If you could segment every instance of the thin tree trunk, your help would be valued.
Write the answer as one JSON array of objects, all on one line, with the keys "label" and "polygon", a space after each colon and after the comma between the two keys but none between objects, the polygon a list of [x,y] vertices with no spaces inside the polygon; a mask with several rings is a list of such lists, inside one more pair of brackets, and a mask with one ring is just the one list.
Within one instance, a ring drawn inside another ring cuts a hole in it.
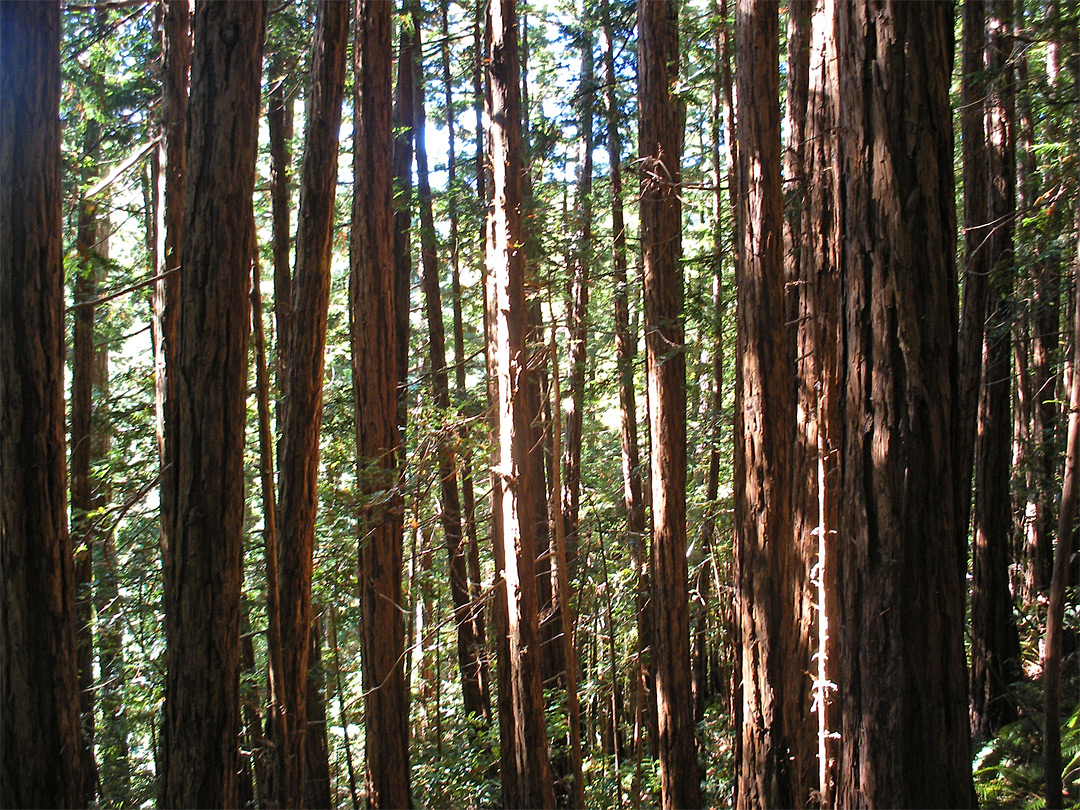
[{"label": "thin tree trunk", "polygon": [[[474,633],[465,540],[462,533],[461,512],[457,483],[457,463],[453,450],[454,437],[448,433],[439,437],[438,458],[441,518],[448,557],[451,595],[458,638],[458,660],[462,682],[463,705],[466,715],[484,717],[484,703],[481,689],[479,648]],[[416,94],[414,129],[420,215],[421,254],[423,274],[422,282],[429,333],[429,351],[433,400],[436,406],[449,417],[452,409],[445,351],[445,338],[435,230],[426,146],[426,117],[424,99],[423,64],[416,65]],[[413,16],[417,52],[421,51],[419,39],[420,15],[414,9]]]},{"label": "thin tree trunk", "polygon": [[306,779],[306,743],[311,614],[311,594],[316,515],[318,507],[319,441],[323,410],[324,361],[331,278],[330,270],[338,165],[338,134],[340,128],[350,11],[348,3],[322,1],[318,4],[311,77],[306,113],[305,146],[302,172],[292,312],[286,320],[288,332],[278,338],[286,359],[283,384],[284,415],[279,446],[280,520],[278,551],[278,580],[282,646],[284,714],[289,717],[289,738],[276,741],[280,778],[278,800],[282,807],[303,807]]},{"label": "thin tree trunk", "polygon": [[360,805],[356,779],[353,765],[344,690],[341,675],[342,667],[337,632],[337,613],[335,608],[331,605],[331,646],[334,658],[335,683],[338,700],[343,742],[350,795],[353,810],[359,810]]},{"label": "thin tree trunk", "polygon": [[651,486],[653,522],[651,601],[662,805],[665,809],[700,806],[699,778],[695,747],[690,673],[685,520],[686,447],[685,354],[683,327],[683,277],[681,263],[681,206],[679,197],[684,111],[672,93],[679,72],[678,4],[638,0],[639,53],[639,150],[642,163],[641,218],[645,292],[645,325],[649,390],[649,414],[651,442]]},{"label": "thin tree trunk", "polygon": [[254,237],[250,203],[254,182],[265,3],[206,2],[196,11],[188,143],[188,186],[181,265],[185,270],[178,330],[176,425],[170,436],[176,442],[175,502],[169,554],[165,561],[166,667],[162,797],[163,807],[228,806],[235,805],[239,723],[240,579],[243,538],[243,458],[250,303],[248,299]]},{"label": "thin tree trunk", "polygon": [[393,145],[390,74],[392,5],[380,0],[357,0],[355,16],[354,149],[354,190],[365,189],[365,194],[354,193],[350,253],[350,322],[358,460],[365,505],[360,522],[360,584],[363,625],[363,680],[366,697],[367,783],[369,805],[373,808],[410,808],[408,696],[403,667],[405,638],[401,602],[403,512],[398,480],[399,454],[397,391],[396,299],[394,295],[392,169]]},{"label": "thin tree trunk", "polygon": [[321,611],[317,610],[311,625],[310,641],[309,672],[307,680],[307,727],[305,738],[306,777],[303,785],[304,806],[318,810],[325,810],[334,806],[331,796],[331,775],[329,757],[325,680],[322,656],[322,626]]},{"label": "thin tree trunk", "polygon": [[[1044,746],[1046,785],[1046,807],[1050,810],[1060,810],[1063,806],[1062,761],[1060,724],[1063,621],[1069,562],[1072,552],[1080,469],[1080,372],[1074,368],[1070,388],[1067,452],[1064,468],[1058,527],[1043,649],[1044,725]],[[1075,271],[1073,340],[1076,352],[1080,352],[1080,208],[1078,208],[1077,224],[1078,235]]]},{"label": "thin tree trunk", "polygon": [[488,66],[488,137],[493,173],[493,207],[487,242],[488,282],[494,305],[489,311],[491,349],[497,381],[498,456],[493,468],[495,487],[494,501],[498,519],[494,521],[497,574],[503,583],[499,593],[500,641],[500,701],[503,803],[510,807],[554,807],[554,796],[547,744],[541,684],[535,565],[533,495],[530,477],[525,333],[527,318],[525,302],[521,179],[523,171],[520,130],[520,86],[517,21],[514,0],[495,0],[488,6],[487,21],[491,44]]},{"label": "thin tree trunk", "polygon": [[414,62],[417,57],[418,41],[408,22],[399,26],[399,42],[393,114],[394,130],[393,160],[394,196],[393,231],[393,259],[394,273],[396,362],[398,377],[398,426],[403,436],[408,412],[407,378],[410,320],[409,316],[412,267],[411,234],[412,175],[415,110],[415,79]]},{"label": "thin tree trunk", "polygon": [[293,303],[292,286],[292,269],[289,261],[291,250],[291,203],[290,180],[294,123],[294,97],[286,92],[286,80],[290,71],[280,54],[274,54],[272,70],[273,77],[267,105],[267,120],[271,162],[270,179],[274,292],[277,350],[276,380],[278,392],[278,417],[282,418],[281,408],[285,371],[287,367],[287,338]]},{"label": "thin tree trunk", "polygon": [[[274,445],[270,422],[270,389],[261,292],[261,269],[254,226],[252,222],[253,245],[252,284],[251,288],[252,326],[256,372],[256,396],[258,420],[260,468],[260,489],[263,524],[263,544],[266,585],[268,697],[269,701],[268,720],[276,751],[288,745],[290,717],[285,710],[286,703],[279,591],[277,509],[275,500]],[[270,806],[280,806],[283,779],[287,779],[279,753],[267,752],[262,763],[263,778],[259,786],[260,795],[265,798]]]},{"label": "thin tree trunk", "polygon": [[[560,619],[559,638],[563,647],[563,659],[565,663],[564,683],[566,696],[571,756],[571,774],[573,785],[570,806],[581,808],[585,806],[579,697],[577,685],[577,658],[574,629],[575,624],[570,606],[570,583],[562,505],[558,502],[561,486],[558,460],[561,456],[561,407],[552,407],[551,434],[552,438],[553,474],[551,489],[551,513],[554,519],[553,543],[554,553],[551,569],[551,579]],[[549,348],[552,361],[552,390],[550,399],[556,403],[560,402],[559,375],[554,328]]]},{"label": "thin tree trunk", "polygon": [[60,117],[60,3],[0,4],[0,231],[0,412],[4,423],[0,436],[0,565],[5,573],[0,583],[0,678],[4,684],[0,701],[0,803],[8,807],[84,807],[89,774],[85,772],[85,741],[80,726],[75,634],[74,562],[67,524],[66,491]]},{"label": "thin tree trunk", "polygon": [[[612,223],[612,261],[616,354],[620,409],[620,434],[624,509],[627,522],[627,539],[635,572],[635,613],[637,624],[636,676],[646,698],[636,701],[636,710],[647,711],[652,721],[655,705],[648,651],[651,643],[650,609],[648,605],[648,557],[645,545],[646,523],[638,442],[636,392],[634,378],[637,337],[631,332],[629,315],[630,287],[627,277],[626,234],[623,209],[622,142],[619,123],[620,111],[617,95],[617,79],[614,63],[614,46],[610,4],[605,1],[602,33],[605,41],[603,49]],[[642,743],[642,734],[635,733],[635,746]],[[655,728],[655,722],[649,722],[650,728]]]}]

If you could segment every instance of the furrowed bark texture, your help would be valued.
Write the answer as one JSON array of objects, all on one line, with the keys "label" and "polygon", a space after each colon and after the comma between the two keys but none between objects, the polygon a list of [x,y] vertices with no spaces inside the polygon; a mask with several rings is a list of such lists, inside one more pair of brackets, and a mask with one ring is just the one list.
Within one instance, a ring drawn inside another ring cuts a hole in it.
[{"label": "furrowed bark texture", "polygon": [[85,807],[84,741],[80,725],[75,643],[74,568],[66,514],[66,492],[60,125],[59,121],[61,5],[43,2],[0,4],[0,245],[0,434],[0,562],[4,572],[0,602],[0,677],[4,683],[0,703],[0,804],[6,807]]},{"label": "furrowed bark texture", "polygon": [[777,6],[767,1],[739,0],[736,15],[736,47],[740,58],[738,76],[738,142],[741,212],[739,237],[736,388],[736,584],[740,644],[741,728],[737,751],[737,801],[740,807],[802,807],[809,803],[814,778],[813,759],[814,742],[808,677],[810,618],[807,603],[810,537],[794,537],[792,485],[795,415],[784,301],[785,276],[783,202],[780,171],[779,30]]},{"label": "furrowed bark texture", "polygon": [[488,283],[494,300],[489,313],[497,391],[498,449],[494,467],[495,542],[497,550],[497,574],[504,583],[497,596],[503,637],[500,641],[500,716],[509,715],[501,724],[503,803],[509,807],[554,807],[554,794],[548,753],[540,673],[540,652],[535,567],[533,496],[529,462],[530,442],[525,336],[527,316],[525,299],[521,181],[525,169],[522,159],[520,127],[520,82],[516,12],[513,0],[493,0],[488,9],[487,22],[490,34],[490,60],[488,64],[488,139],[493,181],[493,207],[488,229],[487,252]]},{"label": "furrowed bark texture", "polygon": [[652,444],[651,477],[653,529],[650,605],[661,777],[661,803],[664,808],[697,807],[700,803],[699,781],[694,738],[687,589],[685,484],[686,480],[686,378],[683,324],[683,289],[679,187],[684,113],[674,94],[678,76],[679,54],[677,3],[638,0],[639,51],[639,153],[642,160],[641,215],[649,415]]},{"label": "furrowed bark texture", "polygon": [[360,590],[364,625],[363,682],[366,695],[367,782],[371,808],[410,808],[408,698],[404,673],[404,624],[401,601],[403,513],[397,478],[398,469],[396,307],[393,282],[392,124],[390,67],[392,4],[375,0],[357,0],[354,49],[355,69],[354,193],[350,258],[350,312],[354,398],[361,483],[367,502],[360,517]]},{"label": "furrowed bark texture", "polygon": [[839,592],[833,658],[841,718],[835,805],[841,807],[973,806],[963,636],[964,605],[963,530],[959,523],[952,454],[957,372],[951,110],[948,96],[953,37],[950,6],[900,3],[886,6],[826,0],[822,21],[836,56],[823,61],[823,91],[834,99],[837,160],[835,212],[830,225],[838,293],[839,375],[837,488],[842,505],[837,535],[830,545],[829,586]]},{"label": "furrowed bark texture", "polygon": [[265,3],[204,2],[196,12],[187,152],[186,196],[181,264],[184,274],[177,325],[176,386],[175,512],[165,570],[167,665],[163,738],[163,807],[227,807],[235,805],[238,764],[241,558],[243,545],[243,461],[249,320],[249,284],[253,245],[251,203],[256,152]]},{"label": "furrowed bark texture", "polygon": [[305,148],[302,171],[292,313],[289,317],[283,391],[284,413],[279,464],[280,494],[279,498],[278,585],[281,626],[285,711],[289,716],[289,738],[278,752],[282,782],[281,807],[303,807],[306,762],[305,745],[310,640],[312,571],[318,498],[319,440],[323,409],[323,377],[330,285],[331,241],[338,171],[338,145],[350,12],[349,3],[323,1],[318,4],[313,62],[306,117]]}]

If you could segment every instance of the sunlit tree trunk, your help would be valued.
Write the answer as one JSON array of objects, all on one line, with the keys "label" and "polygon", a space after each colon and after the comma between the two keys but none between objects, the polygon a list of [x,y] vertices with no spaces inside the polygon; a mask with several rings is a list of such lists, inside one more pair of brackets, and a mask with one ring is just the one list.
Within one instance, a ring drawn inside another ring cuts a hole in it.
[{"label": "sunlit tree trunk", "polygon": [[310,89],[308,94],[297,241],[292,313],[287,320],[288,332],[278,344],[286,346],[279,467],[278,578],[282,649],[284,709],[289,721],[288,739],[277,741],[280,807],[303,807],[306,776],[305,738],[311,622],[311,590],[316,516],[318,504],[319,442],[323,408],[323,374],[330,287],[331,244],[337,185],[338,147],[349,24],[349,4],[324,0],[318,4]]},{"label": "sunlit tree trunk", "polygon": [[817,21],[827,53],[814,63],[822,73],[812,84],[830,101],[821,128],[834,142],[832,215],[818,224],[832,244],[815,272],[835,279],[839,309],[832,318],[842,361],[830,383],[839,399],[825,414],[825,426],[840,455],[831,480],[841,502],[836,535],[829,534],[827,582],[837,601],[830,655],[840,712],[835,805],[875,807],[971,806],[976,802],[971,779],[964,649],[964,531],[959,521],[953,451],[957,410],[957,324],[952,130],[949,91],[954,23],[950,6],[826,1]]},{"label": "sunlit tree trunk", "polygon": [[681,258],[681,207],[679,195],[684,113],[674,94],[678,79],[679,48],[677,3],[638,0],[639,131],[639,151],[642,162],[641,217],[650,432],[652,444],[651,479],[653,522],[651,585],[650,595],[661,780],[661,802],[664,809],[700,806],[699,777],[695,750],[690,666],[687,586],[685,496],[686,470],[686,391],[683,318],[684,298]]},{"label": "sunlit tree trunk", "polygon": [[357,0],[354,32],[354,190],[350,255],[350,325],[360,487],[367,502],[360,517],[360,585],[363,622],[363,681],[366,697],[367,780],[369,803],[372,808],[410,808],[408,695],[404,674],[404,623],[402,613],[402,499],[398,485],[399,450],[397,396],[398,381],[393,253],[393,143],[390,76],[392,4],[376,0]]},{"label": "sunlit tree trunk", "polygon": [[[440,438],[438,453],[438,471],[440,483],[440,513],[448,557],[450,584],[458,642],[458,661],[461,675],[464,709],[467,715],[484,716],[484,704],[481,690],[479,648],[471,619],[472,610],[467,567],[467,550],[462,530],[461,509],[457,484],[457,462],[453,447],[454,436],[449,433]],[[449,417],[451,413],[449,379],[445,350],[445,337],[435,228],[426,144],[426,115],[424,101],[423,65],[419,61],[416,67],[416,95],[414,127],[420,219],[422,282],[428,326],[432,392],[436,407]],[[413,26],[419,31],[420,15],[413,11]],[[416,52],[420,51],[418,33],[416,33]]]},{"label": "sunlit tree trunk", "polygon": [[61,8],[59,2],[0,4],[0,245],[0,420],[0,464],[0,563],[5,574],[0,582],[0,675],[4,684],[0,704],[0,804],[11,807],[85,807],[85,742],[80,726],[75,637],[74,563],[67,524],[64,393],[64,363],[60,124],[59,120]]},{"label": "sunlit tree trunk", "polygon": [[165,561],[166,669],[163,740],[162,807],[235,806],[238,763],[241,553],[243,546],[243,464],[249,319],[249,283],[254,241],[251,209],[257,141],[261,63],[266,3],[204,2],[196,11],[187,155],[187,190],[181,263],[185,270],[177,326],[175,440],[175,503],[169,553]]},{"label": "sunlit tree trunk", "polygon": [[493,207],[488,227],[487,254],[488,285],[495,305],[489,308],[489,342],[497,384],[497,455],[494,467],[494,507],[499,517],[494,521],[497,575],[503,583],[497,594],[500,623],[500,713],[503,802],[507,807],[553,807],[554,797],[547,745],[541,681],[533,532],[535,520],[530,475],[525,332],[527,319],[525,298],[521,183],[523,171],[520,134],[520,89],[517,18],[513,0],[495,0],[489,5],[487,22],[491,44],[488,65],[488,139],[493,176]]}]

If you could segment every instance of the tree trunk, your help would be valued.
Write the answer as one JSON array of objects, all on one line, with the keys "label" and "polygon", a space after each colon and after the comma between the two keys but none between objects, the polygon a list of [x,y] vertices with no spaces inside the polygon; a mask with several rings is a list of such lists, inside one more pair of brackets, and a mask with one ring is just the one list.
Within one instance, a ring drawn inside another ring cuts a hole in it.
[{"label": "tree trunk", "polygon": [[541,681],[535,567],[533,496],[530,474],[525,331],[527,318],[525,302],[521,180],[525,168],[522,160],[520,130],[520,91],[516,9],[513,0],[495,0],[489,5],[487,23],[491,39],[488,67],[488,137],[493,175],[493,207],[488,229],[487,262],[490,291],[494,294],[489,337],[497,381],[498,454],[494,468],[495,483],[494,506],[499,518],[494,521],[497,575],[504,583],[498,594],[500,625],[500,701],[503,803],[509,807],[553,807],[554,797],[547,745]]},{"label": "tree trunk", "polygon": [[[479,648],[471,619],[472,609],[467,566],[467,549],[462,531],[461,512],[457,483],[457,463],[453,450],[454,437],[448,433],[439,437],[438,459],[441,517],[448,558],[451,594],[458,640],[458,657],[465,714],[484,717],[484,703],[481,689]],[[422,61],[416,67],[416,96],[414,125],[420,218],[421,255],[423,270],[422,282],[429,333],[429,351],[433,400],[436,406],[449,417],[452,409],[449,390],[449,379],[445,351],[445,338],[435,229],[426,145],[426,120]],[[420,15],[414,10],[415,50],[421,52],[419,39]]]},{"label": "tree trunk", "polygon": [[[1080,472],[1080,374],[1074,366],[1071,378],[1067,446],[1057,534],[1042,657],[1044,697],[1044,742],[1046,785],[1046,807],[1050,810],[1060,810],[1063,806],[1062,761],[1060,730],[1061,684],[1063,622],[1069,562],[1072,554]],[[1080,352],[1080,208],[1078,208],[1077,225],[1077,251],[1075,275],[1073,340],[1076,352]]]},{"label": "tree trunk", "polygon": [[267,104],[267,120],[271,162],[270,179],[272,229],[272,251],[274,274],[274,305],[276,325],[277,355],[276,379],[278,388],[278,418],[282,417],[281,406],[285,372],[287,365],[287,339],[293,302],[292,287],[292,269],[289,261],[291,244],[291,204],[290,179],[292,152],[294,97],[287,92],[286,83],[288,68],[280,54],[275,54],[272,63],[273,82]]},{"label": "tree trunk", "polygon": [[394,206],[393,221],[393,249],[396,341],[398,384],[398,426],[403,436],[408,413],[407,377],[408,369],[410,286],[412,271],[411,235],[412,176],[415,105],[415,78],[416,40],[408,22],[399,26],[398,69],[393,108],[394,144],[393,149]]},{"label": "tree trunk", "polygon": [[181,265],[185,270],[178,321],[176,426],[171,434],[176,443],[175,505],[170,548],[165,567],[166,661],[162,802],[164,807],[235,806],[239,724],[240,578],[243,541],[243,464],[249,319],[249,285],[254,239],[250,201],[254,185],[265,3],[206,2],[196,11],[188,140],[187,193]]},{"label": "tree trunk", "polygon": [[813,737],[805,672],[810,662],[810,616],[805,609],[808,536],[795,537],[792,516],[792,468],[795,416],[784,298],[785,283],[778,57],[779,25],[776,4],[741,0],[737,8],[739,196],[741,200],[738,276],[735,487],[737,608],[741,653],[738,665],[742,684],[741,731],[737,751],[737,801],[740,807],[805,807],[812,791]]},{"label": "tree trunk", "polygon": [[[93,670],[93,546],[96,534],[93,515],[95,495],[91,472],[94,444],[93,417],[93,389],[95,382],[95,301],[103,275],[98,243],[107,230],[99,227],[97,202],[84,196],[78,203],[76,250],[78,259],[73,286],[74,318],[71,376],[70,503],[71,507],[71,535],[75,553],[76,645],[81,720],[89,751],[94,751],[94,714],[95,696]],[[101,160],[101,128],[98,120],[87,121],[83,144],[86,159],[93,168],[84,174],[82,181],[87,184],[94,179]],[[92,802],[96,794],[96,767],[92,755],[85,764],[92,778],[87,780],[86,803]],[[100,32],[100,8],[93,30]]]},{"label": "tree trunk", "polygon": [[839,312],[834,321],[842,364],[830,386],[841,398],[825,410],[827,437],[836,437],[839,457],[833,481],[842,505],[836,535],[828,534],[827,584],[838,596],[835,643],[829,657],[835,671],[841,716],[835,804],[841,807],[973,806],[975,798],[971,780],[963,633],[964,599],[963,528],[959,521],[953,449],[957,429],[955,255],[951,112],[948,98],[954,21],[949,6],[897,4],[883,8],[862,2],[826,6],[820,23],[827,52],[818,64],[824,73],[818,86],[836,106],[829,108],[837,171],[831,171],[836,214],[814,226],[827,231],[836,265],[821,261],[815,272],[836,277]]},{"label": "tree trunk", "polygon": [[322,656],[322,621],[321,612],[313,619],[310,636],[311,648],[309,660],[310,666],[307,681],[307,728],[305,740],[306,777],[303,786],[305,807],[322,810],[335,806],[331,797],[331,777],[329,757],[326,703],[327,697]]},{"label": "tree trunk", "polygon": [[398,480],[397,388],[398,384],[393,249],[391,62],[391,4],[377,0],[357,0],[355,16],[354,149],[354,190],[350,252],[350,323],[360,485],[366,502],[360,520],[360,583],[363,624],[363,683],[366,694],[367,784],[371,808],[410,808],[408,694],[403,670],[404,630],[401,601],[403,512]]},{"label": "tree trunk", "polygon": [[641,216],[650,432],[652,441],[651,484],[653,519],[651,602],[652,640],[658,720],[661,802],[664,809],[700,806],[699,778],[695,747],[690,670],[685,521],[686,439],[685,352],[683,330],[683,277],[681,263],[681,209],[679,191],[684,112],[672,91],[678,80],[679,49],[677,3],[638,0],[639,51],[639,150],[642,163]]},{"label": "tree trunk", "polygon": [[4,473],[0,478],[0,562],[3,568],[0,670],[4,686],[0,703],[0,804],[11,807],[85,807],[85,743],[80,725],[75,636],[74,564],[66,516],[66,493],[60,123],[59,117],[61,16],[59,3],[48,3],[6,3],[0,6],[0,210],[0,376],[0,459]]},{"label": "tree trunk", "polygon": [[323,375],[330,287],[331,244],[337,181],[338,147],[350,10],[347,3],[322,1],[318,6],[310,89],[307,102],[305,140],[292,309],[284,342],[286,362],[283,385],[284,416],[280,445],[279,473],[280,497],[279,504],[278,579],[283,666],[284,713],[290,718],[288,740],[277,742],[280,807],[303,807],[305,784],[305,742],[311,621],[311,591],[316,516],[318,505],[319,441],[323,407]]}]

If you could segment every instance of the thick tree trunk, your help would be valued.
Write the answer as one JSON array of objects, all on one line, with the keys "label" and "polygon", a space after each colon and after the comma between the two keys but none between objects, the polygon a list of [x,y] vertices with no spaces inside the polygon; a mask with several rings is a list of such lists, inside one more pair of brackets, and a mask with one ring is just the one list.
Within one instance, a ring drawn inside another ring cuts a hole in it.
[{"label": "thick tree trunk", "polygon": [[820,122],[838,150],[831,181],[836,214],[815,225],[829,234],[835,265],[822,261],[815,272],[836,278],[840,310],[834,321],[843,363],[831,385],[841,398],[825,410],[827,440],[835,435],[839,456],[833,484],[842,503],[836,535],[828,534],[827,584],[838,596],[835,643],[831,652],[841,716],[835,805],[872,807],[971,806],[976,802],[971,780],[963,633],[964,600],[963,529],[959,522],[953,449],[957,426],[955,256],[951,112],[948,98],[954,24],[949,6],[900,4],[882,7],[860,2],[826,5],[819,22],[823,33],[822,81],[815,83],[832,102],[832,125]]},{"label": "thick tree trunk", "polygon": [[177,327],[175,457],[175,502],[169,554],[165,561],[166,667],[162,802],[163,807],[233,806],[237,799],[240,626],[240,578],[243,541],[243,463],[249,319],[249,284],[254,240],[251,207],[256,152],[265,3],[205,2],[196,13],[187,155],[187,186],[181,266],[185,267]]},{"label": "thick tree trunk", "polygon": [[302,807],[305,789],[305,745],[311,616],[311,590],[316,516],[318,504],[319,442],[323,408],[323,374],[330,287],[331,242],[337,185],[338,147],[350,11],[348,3],[322,1],[318,5],[311,80],[306,112],[305,147],[302,172],[292,312],[287,319],[288,331],[283,342],[286,361],[283,384],[284,415],[280,445],[279,474],[280,497],[279,504],[278,581],[283,665],[284,711],[289,719],[288,739],[277,743],[280,807]]},{"label": "thick tree trunk", "polygon": [[497,576],[503,581],[497,597],[500,620],[500,701],[503,803],[509,807],[553,807],[554,796],[548,752],[540,674],[540,653],[535,568],[533,496],[530,463],[525,334],[527,317],[525,301],[521,179],[525,169],[522,159],[520,129],[520,91],[516,9],[513,0],[493,0],[488,9],[487,24],[491,41],[488,69],[488,138],[493,176],[493,207],[488,229],[487,250],[488,285],[495,304],[489,310],[489,342],[497,383],[498,452],[495,465],[494,521]]},{"label": "thick tree trunk", "polygon": [[371,808],[410,808],[408,695],[404,674],[404,626],[401,605],[403,512],[398,482],[399,450],[397,396],[398,381],[393,253],[391,62],[391,4],[377,0],[357,0],[355,16],[354,149],[354,191],[363,188],[365,193],[354,193],[350,253],[350,322],[358,460],[365,501],[360,523],[360,583],[363,623],[363,681],[366,694],[367,784]]},{"label": "thick tree trunk", "polygon": [[813,733],[805,672],[810,666],[807,547],[813,547],[808,534],[794,537],[792,484],[795,416],[784,298],[785,282],[778,56],[779,22],[775,3],[740,0],[737,7],[739,197],[741,201],[738,261],[735,496],[737,609],[741,652],[738,667],[742,682],[741,729],[737,751],[737,801],[740,807],[802,807],[809,803],[813,782]]},{"label": "thick tree trunk", "polygon": [[639,51],[639,151],[642,162],[641,216],[650,433],[652,442],[651,475],[653,529],[650,601],[661,780],[661,802],[664,809],[700,806],[699,778],[695,748],[690,671],[685,519],[686,447],[685,349],[683,331],[683,278],[681,264],[681,208],[679,193],[684,113],[673,92],[678,76],[679,51],[677,3],[638,0]]},{"label": "thick tree trunk", "polygon": [[59,2],[0,4],[0,244],[0,421],[0,564],[3,568],[0,629],[0,678],[4,684],[0,705],[0,804],[9,807],[85,807],[85,743],[80,725],[75,636],[74,564],[67,524],[66,489],[60,124],[59,120],[61,8]]}]

